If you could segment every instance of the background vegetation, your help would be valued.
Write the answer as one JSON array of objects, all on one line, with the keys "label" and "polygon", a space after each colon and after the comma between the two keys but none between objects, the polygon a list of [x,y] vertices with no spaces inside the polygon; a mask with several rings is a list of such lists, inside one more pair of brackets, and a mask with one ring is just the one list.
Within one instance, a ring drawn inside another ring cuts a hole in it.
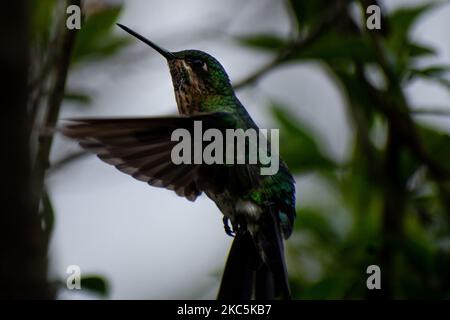
[{"label": "background vegetation", "polygon": [[[436,54],[433,48],[413,41],[410,33],[417,20],[424,14],[438,9],[443,3],[430,3],[383,13],[381,30],[368,30],[365,25],[367,7],[372,4],[384,5],[381,1],[286,0],[292,31],[288,38],[269,33],[236,37],[236,41],[243,46],[273,54],[273,60],[235,85],[237,90],[252,85],[271,71],[283,66],[315,61],[326,73],[345,98],[345,107],[353,125],[352,152],[348,158],[339,162],[323,151],[323,141],[304,121],[289,113],[287,107],[275,102],[268,106],[281,132],[281,154],[298,179],[314,171],[323,183],[323,191],[333,201],[300,207],[294,233],[287,247],[293,296],[298,299],[385,298],[450,298],[450,136],[434,127],[428,127],[418,120],[420,115],[429,113],[450,116],[445,110],[410,105],[404,88],[419,77],[450,90],[450,65],[424,65],[423,59]],[[48,244],[55,215],[45,187],[45,175],[49,168],[49,154],[52,143],[52,133],[47,129],[54,127],[63,101],[70,100],[82,105],[89,104],[93,97],[65,86],[66,75],[82,63],[92,63],[115,54],[129,42],[124,38],[115,36],[111,31],[122,9],[116,5],[85,5],[81,31],[70,31],[65,28],[66,8],[70,3],[80,5],[80,1],[16,1],[18,17],[25,27],[14,31],[28,54],[20,56],[14,50],[4,56],[10,59],[23,59],[10,67],[10,75],[22,76],[11,89],[10,105],[21,112],[7,119],[22,125],[12,127],[6,124],[1,128],[17,139],[4,142],[8,149],[15,140],[15,157],[9,165],[11,172],[25,173],[19,181],[15,175],[5,176],[11,182],[9,191],[2,192],[10,205],[4,210],[2,225],[10,227],[11,233],[5,235],[4,245],[17,248],[15,252],[3,251],[1,275],[3,297],[54,297],[59,284],[46,281]],[[378,264],[382,272],[382,290],[367,290],[364,279],[367,265]],[[109,285],[101,276],[94,275],[83,278],[83,286],[107,295]],[[76,153],[51,165],[55,168],[79,158],[84,153]],[[16,273],[19,264],[26,275],[19,285],[11,274]]]}]

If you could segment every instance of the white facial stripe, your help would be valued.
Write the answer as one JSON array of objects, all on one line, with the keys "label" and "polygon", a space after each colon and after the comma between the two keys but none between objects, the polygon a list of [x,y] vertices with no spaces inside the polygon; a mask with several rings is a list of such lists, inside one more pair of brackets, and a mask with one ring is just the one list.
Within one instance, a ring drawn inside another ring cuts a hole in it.
[{"label": "white facial stripe", "polygon": [[187,69],[191,70],[190,66],[183,60],[182,61],[183,66],[186,70]]}]

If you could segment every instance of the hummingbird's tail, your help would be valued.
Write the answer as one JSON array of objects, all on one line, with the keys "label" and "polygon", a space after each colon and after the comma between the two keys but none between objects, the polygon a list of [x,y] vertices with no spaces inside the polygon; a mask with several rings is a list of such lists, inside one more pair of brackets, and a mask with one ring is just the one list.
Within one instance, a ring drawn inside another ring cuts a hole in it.
[{"label": "hummingbird's tail", "polygon": [[254,299],[258,300],[281,299],[290,299],[291,297],[285,263],[282,238],[278,231],[277,223],[265,223],[260,231],[254,237],[248,231],[235,237],[232,244],[223,275],[217,299],[220,300],[247,300]]}]

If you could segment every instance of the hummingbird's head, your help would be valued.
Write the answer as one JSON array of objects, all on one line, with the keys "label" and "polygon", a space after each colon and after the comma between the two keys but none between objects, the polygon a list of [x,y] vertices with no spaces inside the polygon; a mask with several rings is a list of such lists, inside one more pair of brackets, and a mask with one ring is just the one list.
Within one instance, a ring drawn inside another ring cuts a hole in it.
[{"label": "hummingbird's head", "polygon": [[202,101],[207,97],[233,94],[233,89],[226,71],[216,59],[207,53],[197,50],[185,50],[177,52],[170,52],[160,47],[149,40],[130,29],[118,23],[118,26],[147,44],[159,53],[166,58],[169,66],[178,106],[181,113],[189,113],[196,111]]}]

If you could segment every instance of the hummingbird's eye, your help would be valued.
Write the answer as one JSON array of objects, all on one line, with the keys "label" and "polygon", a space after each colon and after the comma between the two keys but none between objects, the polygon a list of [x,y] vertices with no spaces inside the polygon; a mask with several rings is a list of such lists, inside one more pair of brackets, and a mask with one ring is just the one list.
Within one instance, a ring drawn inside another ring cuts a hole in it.
[{"label": "hummingbird's eye", "polygon": [[203,69],[204,71],[208,71],[208,68],[207,63],[201,60],[195,59],[196,60],[192,60],[191,63],[194,68]]}]

